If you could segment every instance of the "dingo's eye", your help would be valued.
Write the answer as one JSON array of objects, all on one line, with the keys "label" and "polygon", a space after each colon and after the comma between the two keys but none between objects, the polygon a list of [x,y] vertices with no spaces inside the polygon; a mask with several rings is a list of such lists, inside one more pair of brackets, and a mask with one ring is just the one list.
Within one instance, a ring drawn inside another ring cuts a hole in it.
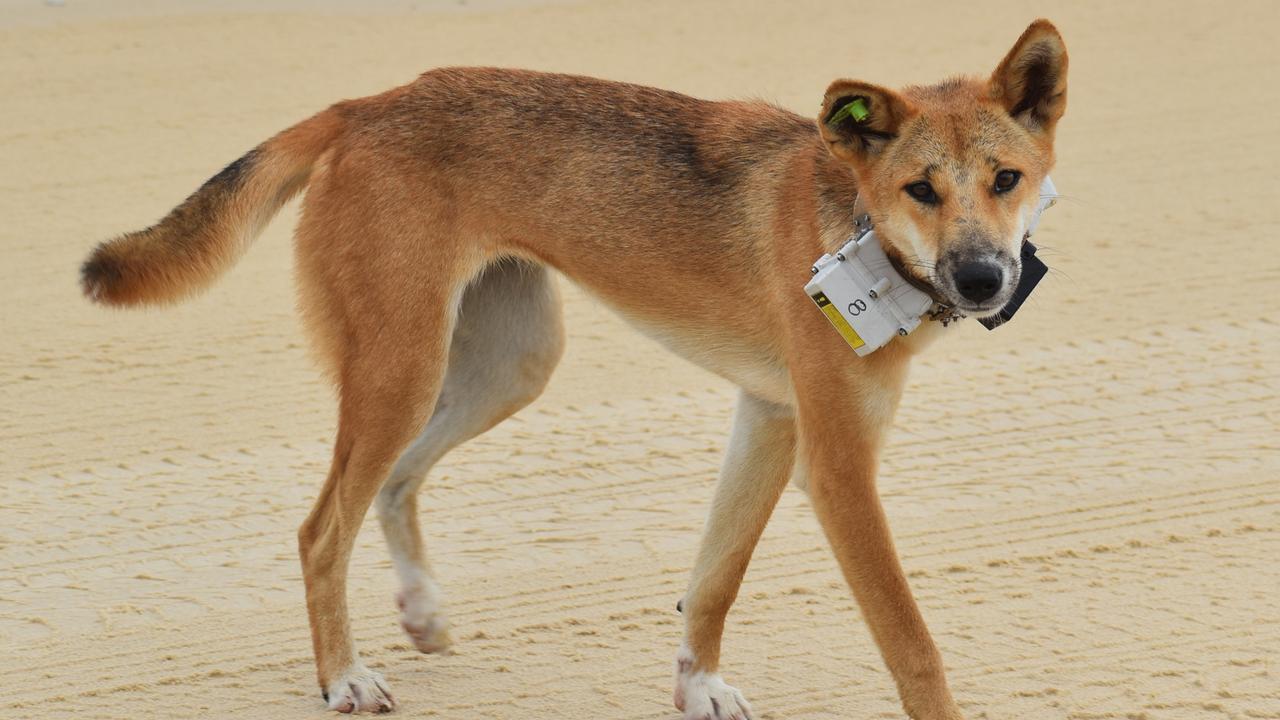
[{"label": "dingo's eye", "polygon": [[940,200],[930,183],[924,181],[920,181],[908,185],[904,188],[909,195],[916,200],[922,203],[929,204],[935,204]]},{"label": "dingo's eye", "polygon": [[1010,170],[1002,170],[996,174],[994,189],[996,193],[1003,193],[1013,189],[1018,183],[1021,177],[1021,172]]}]

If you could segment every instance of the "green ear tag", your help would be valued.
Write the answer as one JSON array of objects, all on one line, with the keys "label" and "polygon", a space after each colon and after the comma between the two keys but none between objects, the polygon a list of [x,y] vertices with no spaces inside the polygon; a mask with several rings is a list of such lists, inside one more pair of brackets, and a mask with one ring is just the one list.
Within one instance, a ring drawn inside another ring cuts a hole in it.
[{"label": "green ear tag", "polygon": [[848,113],[858,123],[864,122],[869,116],[869,111],[866,106],[864,98],[858,97],[846,106]]},{"label": "green ear tag", "polygon": [[847,104],[843,106],[828,119],[828,124],[835,124],[841,121],[846,117],[850,117],[857,123],[862,123],[869,117],[870,113],[866,103],[865,98],[857,97]]}]

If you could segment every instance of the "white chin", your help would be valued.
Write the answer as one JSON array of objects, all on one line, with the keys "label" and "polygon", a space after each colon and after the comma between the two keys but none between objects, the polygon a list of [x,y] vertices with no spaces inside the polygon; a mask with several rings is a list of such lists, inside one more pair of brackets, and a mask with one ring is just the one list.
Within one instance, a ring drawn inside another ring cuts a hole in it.
[{"label": "white chin", "polygon": [[992,316],[998,313],[1009,302],[1009,298],[1007,298],[995,303],[985,303],[978,305],[974,305],[967,303],[955,303],[955,307],[968,316],[976,319],[980,319]]}]

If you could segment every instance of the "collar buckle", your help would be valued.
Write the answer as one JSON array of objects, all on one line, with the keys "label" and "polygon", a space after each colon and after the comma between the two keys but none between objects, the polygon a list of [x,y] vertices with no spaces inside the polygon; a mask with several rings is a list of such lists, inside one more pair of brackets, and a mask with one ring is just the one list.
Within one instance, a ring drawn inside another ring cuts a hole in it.
[{"label": "collar buckle", "polygon": [[938,302],[933,307],[928,314],[930,320],[939,322],[945,327],[954,322],[968,317],[954,306]]}]

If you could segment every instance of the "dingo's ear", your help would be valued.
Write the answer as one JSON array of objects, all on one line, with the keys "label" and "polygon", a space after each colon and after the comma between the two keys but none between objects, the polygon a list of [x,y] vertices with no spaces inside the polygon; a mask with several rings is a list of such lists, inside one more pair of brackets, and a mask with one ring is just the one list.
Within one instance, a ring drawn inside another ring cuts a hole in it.
[{"label": "dingo's ear", "polygon": [[1032,23],[1022,35],[991,76],[989,83],[991,97],[1001,103],[1013,117],[1034,133],[1041,133],[1051,138],[1055,124],[1064,113],[1066,106],[1068,56],[1062,37],[1049,21],[1041,19]]},{"label": "dingo's ear", "polygon": [[887,143],[895,137],[900,126],[912,111],[906,100],[891,90],[867,83],[849,80],[836,80],[827,89],[818,123],[821,135],[833,156],[860,163],[879,153]]}]

